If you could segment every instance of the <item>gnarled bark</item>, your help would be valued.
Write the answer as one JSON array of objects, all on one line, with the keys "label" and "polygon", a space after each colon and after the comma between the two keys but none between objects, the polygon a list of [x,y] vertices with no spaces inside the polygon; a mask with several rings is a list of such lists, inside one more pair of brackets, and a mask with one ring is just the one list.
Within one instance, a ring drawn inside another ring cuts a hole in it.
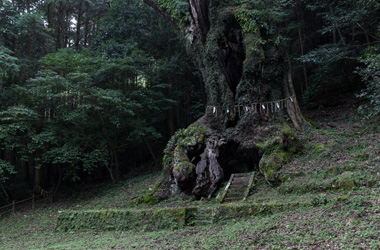
[{"label": "gnarled bark", "polygon": [[195,36],[199,36],[200,37],[202,42],[205,42],[207,35],[208,32],[210,28],[209,13],[209,8],[210,0],[189,0],[189,9],[191,20],[191,24],[192,32]]},{"label": "gnarled bark", "polygon": [[221,167],[218,161],[219,151],[220,146],[224,145],[225,141],[217,135],[213,135],[208,138],[206,143],[206,147],[204,151],[200,156],[201,158],[200,162],[196,165],[196,173],[197,177],[195,186],[192,192],[196,197],[207,196],[210,198],[215,192],[219,186],[224,177],[223,169]]},{"label": "gnarled bark", "polygon": [[[176,19],[171,19],[181,31],[187,47],[188,52],[197,62],[205,84],[208,106],[204,116],[196,122],[207,128],[209,133],[205,139],[192,143],[177,142],[176,153],[172,150],[169,154],[178,155],[173,160],[165,162],[165,168],[169,175],[173,192],[182,191],[193,194],[197,197],[211,197],[224,179],[224,172],[229,166],[248,165],[249,169],[258,168],[258,162],[261,154],[258,145],[267,136],[273,136],[277,133],[267,134],[271,129],[266,130],[258,127],[267,125],[269,120],[281,119],[283,112],[287,111],[295,127],[299,128],[307,123],[303,118],[298,105],[291,79],[290,69],[284,51],[272,42],[273,40],[268,33],[259,28],[245,34],[236,14],[240,6],[230,6],[225,2],[213,0],[188,0],[188,20],[180,22]],[[288,100],[286,111],[284,106],[281,112],[273,112],[274,107],[269,105],[262,109],[262,104],[291,97],[292,101]],[[143,0],[169,19],[174,10],[168,10],[162,7],[157,0]],[[195,151],[193,147],[203,148]],[[262,40],[269,41],[262,44]],[[227,144],[236,146],[226,146]]]}]

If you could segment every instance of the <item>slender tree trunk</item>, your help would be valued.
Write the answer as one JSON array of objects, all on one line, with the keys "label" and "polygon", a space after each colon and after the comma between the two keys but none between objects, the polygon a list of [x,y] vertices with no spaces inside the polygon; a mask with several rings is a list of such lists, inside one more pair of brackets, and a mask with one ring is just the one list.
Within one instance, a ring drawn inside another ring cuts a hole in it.
[{"label": "slender tree trunk", "polygon": [[34,170],[34,185],[33,192],[36,194],[40,194],[42,189],[42,174],[41,167],[42,169],[41,161],[42,153],[40,149],[37,149],[35,153]]},{"label": "slender tree trunk", "polygon": [[112,181],[116,181],[119,180],[120,175],[119,170],[119,162],[117,153],[114,147],[112,146],[110,146],[111,158],[111,165],[109,171],[112,172],[111,177]]},{"label": "slender tree trunk", "polygon": [[[175,115],[174,111],[175,107],[172,103],[170,106],[170,108],[167,112],[167,122],[169,130],[169,133],[170,137],[174,135],[175,131]],[[174,84],[171,80],[170,82],[171,86],[170,86],[168,91],[169,97],[170,97],[173,91],[173,84]]]},{"label": "slender tree trunk", "polygon": [[6,198],[6,202],[10,203],[9,202],[9,197],[8,193],[5,188],[2,182],[0,180],[0,185],[3,192]]},{"label": "slender tree trunk", "polygon": [[292,76],[292,69],[289,57],[287,53],[288,68],[287,77],[285,77],[284,84],[285,91],[290,98],[291,96],[290,100],[287,100],[287,110],[290,117],[296,129],[300,130],[302,126],[310,126],[309,122],[306,121],[302,114],[301,110],[300,110],[293,83]]},{"label": "slender tree trunk", "polygon": [[58,165],[58,179],[56,187],[55,187],[53,192],[52,195],[58,194],[57,193],[58,191],[63,177],[63,173],[62,166]]},{"label": "slender tree trunk", "polygon": [[56,46],[57,50],[64,47],[65,26],[65,19],[64,10],[64,6],[62,1],[61,0],[58,4],[58,20],[56,32],[57,32],[57,42]]},{"label": "slender tree trunk", "polygon": [[156,163],[157,163],[157,159],[154,153],[154,152],[146,138],[144,136],[144,140],[149,151],[152,157],[155,162]]},{"label": "slender tree trunk", "polygon": [[[30,58],[32,53],[31,52],[31,31],[32,30],[28,29],[27,40],[27,57]],[[26,8],[28,15],[30,12],[30,0],[27,0],[26,5],[27,10]]]},{"label": "slender tree trunk", "polygon": [[175,116],[174,111],[175,111],[173,106],[175,105],[171,105],[170,109],[167,112],[167,122],[169,130],[169,133],[170,137],[174,135],[175,131]]},{"label": "slender tree trunk", "polygon": [[85,47],[89,45],[88,43],[89,27],[89,20],[87,16],[85,20],[85,24],[84,39],[84,45]]},{"label": "slender tree trunk", "polygon": [[[34,175],[33,180],[34,178],[34,183],[33,192],[36,194],[40,194],[40,193],[42,189],[42,150],[38,145],[34,155]],[[36,134],[40,134],[42,131],[42,121],[39,121],[36,125]],[[37,141],[33,143],[41,143]]]},{"label": "slender tree trunk", "polygon": [[104,120],[102,115],[99,111],[98,114],[102,125],[102,129],[108,145],[110,153],[111,158],[110,163],[110,165],[106,167],[110,174],[111,180],[114,181],[118,180],[119,178],[119,165],[118,156],[115,147],[113,146],[118,144],[117,143],[113,143],[110,138],[109,138],[107,129],[106,129]]},{"label": "slender tree trunk", "polygon": [[[337,31],[339,36],[340,38],[340,42],[341,40],[343,44],[346,45],[345,39],[341,32],[340,28],[338,26],[337,28],[334,22],[334,26],[335,28],[333,32],[333,40],[335,44],[337,42],[336,33]],[[330,5],[330,11],[331,15],[334,15],[333,10],[333,9]]]},{"label": "slender tree trunk", "polygon": [[[301,21],[299,10],[299,1],[297,1],[296,6],[296,11],[298,27],[298,34],[300,45],[301,55],[304,56],[304,41],[302,32]],[[307,71],[305,66],[303,63],[303,72],[305,84],[305,89],[308,89],[308,80]],[[301,91],[303,95],[303,89],[301,84]]]},{"label": "slender tree trunk", "polygon": [[79,45],[81,37],[80,35],[81,33],[82,16],[83,6],[83,1],[81,0],[79,2],[78,13],[76,29],[76,36],[75,47],[78,48],[79,48]]},{"label": "slender tree trunk", "polygon": [[53,28],[54,26],[53,18],[54,16],[54,8],[53,3],[49,3],[47,7],[47,16],[48,28],[50,29],[50,33]]},{"label": "slender tree trunk", "polygon": [[368,31],[359,23],[356,24],[363,30],[363,31],[367,44],[368,45],[369,45],[371,41],[370,40],[370,36],[369,38]]},{"label": "slender tree trunk", "polygon": [[70,27],[71,21],[70,10],[68,9],[66,9],[65,13],[65,17],[64,34],[64,48],[71,47],[70,39],[69,35],[71,31],[71,25]]},{"label": "slender tree trunk", "polygon": [[16,37],[12,37],[12,48],[11,49],[13,53],[15,53],[16,58],[17,56],[16,50],[17,42]]}]

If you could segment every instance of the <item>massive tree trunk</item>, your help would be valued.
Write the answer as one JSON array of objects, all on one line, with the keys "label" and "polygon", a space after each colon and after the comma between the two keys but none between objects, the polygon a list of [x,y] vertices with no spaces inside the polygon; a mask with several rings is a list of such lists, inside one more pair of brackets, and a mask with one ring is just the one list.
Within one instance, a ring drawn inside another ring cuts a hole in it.
[{"label": "massive tree trunk", "polygon": [[172,193],[183,192],[191,194],[197,197],[206,196],[210,197],[216,190],[219,184],[233,172],[244,171],[258,169],[260,158],[264,153],[258,145],[262,142],[272,138],[276,133],[269,124],[275,120],[281,119],[284,113],[288,113],[296,128],[300,128],[307,123],[303,118],[296,100],[285,50],[275,44],[264,28],[256,28],[250,31],[243,30],[242,21],[236,14],[248,6],[232,5],[225,1],[209,0],[177,0],[188,5],[188,13],[179,13],[167,6],[160,5],[158,0],[143,0],[166,17],[171,17],[183,36],[188,52],[197,62],[203,77],[207,94],[207,108],[204,116],[180,135],[176,134],[169,143],[165,152],[164,167],[169,176]]}]

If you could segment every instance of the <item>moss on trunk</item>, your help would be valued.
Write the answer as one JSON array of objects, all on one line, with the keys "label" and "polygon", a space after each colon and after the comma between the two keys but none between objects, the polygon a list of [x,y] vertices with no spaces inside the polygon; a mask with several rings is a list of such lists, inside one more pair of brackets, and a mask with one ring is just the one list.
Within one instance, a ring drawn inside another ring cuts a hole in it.
[{"label": "moss on trunk", "polygon": [[[274,27],[270,19],[258,20],[250,16],[249,12],[257,7],[255,2],[240,4],[229,1],[203,0],[191,0],[187,2],[188,13],[184,13],[179,21],[174,4],[180,2],[185,5],[186,1],[165,1],[143,0],[162,13],[169,13],[177,22],[186,43],[187,51],[198,64],[203,77],[207,94],[208,106],[203,117],[187,129],[179,132],[169,141],[164,158],[164,170],[168,175],[172,193],[187,192],[199,196],[210,196],[223,180],[224,172],[228,165],[247,165],[246,169],[256,169],[260,156],[264,155],[261,165],[262,172],[266,175],[267,181],[273,183],[280,179],[275,173],[285,164],[298,149],[299,145],[292,140],[293,134],[284,132],[280,137],[281,127],[270,125],[279,121],[283,122],[283,117],[288,113],[296,128],[302,127],[302,116],[295,98],[284,101],[282,106],[274,111],[273,103],[262,108],[261,104],[295,96],[291,78],[291,71],[285,51],[276,43],[276,35],[268,27]],[[283,141],[276,141],[276,151],[260,150],[260,142],[273,140],[276,135]]]}]

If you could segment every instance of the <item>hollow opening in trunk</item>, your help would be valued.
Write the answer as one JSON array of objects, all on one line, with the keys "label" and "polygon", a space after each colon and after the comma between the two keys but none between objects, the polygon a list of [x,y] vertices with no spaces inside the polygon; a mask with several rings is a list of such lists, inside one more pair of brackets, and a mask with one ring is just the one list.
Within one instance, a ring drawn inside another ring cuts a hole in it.
[{"label": "hollow opening in trunk", "polygon": [[196,166],[201,159],[201,156],[200,156],[203,152],[206,146],[205,144],[197,144],[196,146],[192,146],[187,148],[187,155],[191,163],[195,165]]},{"label": "hollow opening in trunk", "polygon": [[218,56],[218,64],[219,68],[226,78],[229,88],[235,96],[237,87],[242,77],[243,71],[243,63],[245,59],[245,52],[244,48],[242,30],[239,23],[236,19],[231,19],[225,24],[225,28],[223,36],[220,39],[218,43],[219,47]]},{"label": "hollow opening in trunk", "polygon": [[222,168],[223,168],[225,180],[228,180],[232,174],[237,173],[245,173],[254,171],[258,169],[259,163],[262,156],[259,152],[259,149],[254,147],[252,148],[245,148],[241,147],[240,143],[232,141],[230,141],[221,147],[219,156],[218,161]]}]

